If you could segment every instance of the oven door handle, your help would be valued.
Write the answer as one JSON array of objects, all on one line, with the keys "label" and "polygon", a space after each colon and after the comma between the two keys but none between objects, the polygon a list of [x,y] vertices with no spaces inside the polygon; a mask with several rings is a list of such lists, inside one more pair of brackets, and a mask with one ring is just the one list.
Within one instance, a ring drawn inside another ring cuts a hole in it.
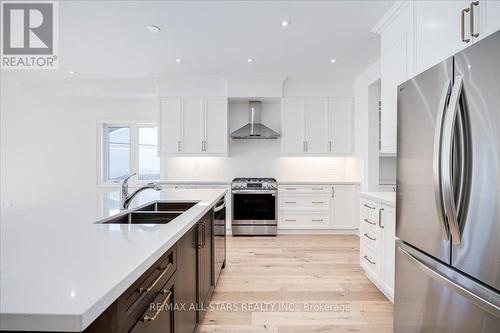
[{"label": "oven door handle", "polygon": [[275,194],[278,192],[275,190],[233,190],[232,193],[235,194]]}]

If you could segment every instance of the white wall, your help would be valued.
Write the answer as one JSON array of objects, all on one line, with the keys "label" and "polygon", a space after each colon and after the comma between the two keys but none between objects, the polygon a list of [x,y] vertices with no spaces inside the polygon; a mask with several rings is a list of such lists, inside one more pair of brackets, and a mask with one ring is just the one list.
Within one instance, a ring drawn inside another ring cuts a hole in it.
[{"label": "white wall", "polygon": [[376,191],[378,187],[378,129],[373,126],[374,123],[378,123],[378,116],[374,105],[370,104],[379,88],[378,83],[380,79],[380,62],[377,61],[364,71],[356,80],[354,86],[356,137],[355,135],[356,152],[361,168],[361,181],[362,179],[361,189],[367,191]]},{"label": "white wall", "polygon": [[90,98],[45,97],[38,95],[33,98],[31,93],[9,81],[9,85],[2,79],[1,102],[1,205],[2,209],[30,208],[41,206],[49,202],[54,202],[58,197],[72,195],[77,196],[96,192],[97,176],[97,120],[102,118],[106,119],[125,118],[157,118],[158,104],[156,99],[144,98]]},{"label": "white wall", "polygon": [[[275,140],[229,140],[229,157],[170,157],[162,159],[162,179],[169,180],[178,180],[229,181],[236,177],[274,177],[280,180],[329,181],[358,180],[359,176],[357,172],[357,159],[353,157],[280,157],[280,139]],[[230,133],[248,123],[248,103],[241,103],[231,103],[228,108],[229,114],[229,127]],[[280,133],[280,103],[264,103],[262,105],[262,123]]]}]

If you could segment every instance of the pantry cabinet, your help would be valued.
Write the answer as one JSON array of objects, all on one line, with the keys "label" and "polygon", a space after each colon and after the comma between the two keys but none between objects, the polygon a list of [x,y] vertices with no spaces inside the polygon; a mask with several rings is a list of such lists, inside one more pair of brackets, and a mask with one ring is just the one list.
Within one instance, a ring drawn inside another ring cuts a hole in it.
[{"label": "pantry cabinet", "polygon": [[352,98],[305,97],[287,97],[282,100],[282,126],[281,153],[284,155],[296,155],[317,156],[351,154],[353,153],[353,105]]},{"label": "pantry cabinet", "polygon": [[160,104],[160,121],[159,152],[160,156],[207,155],[212,156],[223,155],[227,154],[227,142],[228,138],[227,125],[227,99],[223,97],[170,97],[161,99]]},{"label": "pantry cabinet", "polygon": [[442,1],[404,1],[396,2],[373,30],[381,35],[381,130],[380,135],[381,153],[396,154],[397,102],[397,89],[398,85],[458,52],[500,29],[500,1],[494,0],[444,0]]}]

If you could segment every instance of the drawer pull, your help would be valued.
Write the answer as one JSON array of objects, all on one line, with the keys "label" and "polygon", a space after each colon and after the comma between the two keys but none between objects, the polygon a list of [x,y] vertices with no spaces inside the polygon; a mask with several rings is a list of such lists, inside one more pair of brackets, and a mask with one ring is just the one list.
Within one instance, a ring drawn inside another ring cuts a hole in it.
[{"label": "drawer pull", "polygon": [[384,208],[380,208],[378,214],[378,223],[379,227],[383,229],[385,227],[382,224],[382,219],[381,215],[384,210]]},{"label": "drawer pull", "polygon": [[322,204],[325,202],[321,201],[312,201],[313,204]]},{"label": "drawer pull", "polygon": [[296,202],[294,201],[286,201],[283,203],[288,204],[296,204]]},{"label": "drawer pull", "polygon": [[375,265],[376,263],[375,262],[370,260],[365,254],[364,256],[362,257],[370,263],[370,264]]},{"label": "drawer pull", "polygon": [[152,290],[155,286],[164,276],[169,270],[169,269],[172,265],[172,263],[167,263],[169,264],[165,267],[163,271],[153,283],[147,288],[139,288],[139,293],[148,292]]},{"label": "drawer pull", "polygon": [[323,188],[312,188],[312,190],[323,190]]},{"label": "drawer pull", "polygon": [[163,311],[166,304],[170,299],[172,294],[173,293],[167,290],[164,290],[160,293],[168,296],[166,296],[166,297],[156,311],[153,316],[151,316],[145,315],[142,319],[143,322],[152,321],[153,321],[157,318],[161,311]]},{"label": "drawer pull", "polygon": [[313,222],[322,222],[325,220],[321,219],[312,219]]},{"label": "drawer pull", "polygon": [[367,223],[372,225],[376,225],[376,223],[372,222],[365,218],[362,220]]},{"label": "drawer pull", "polygon": [[285,221],[290,222],[294,222],[297,220],[295,219],[289,219],[285,218]]},{"label": "drawer pull", "polygon": [[367,204],[363,204],[364,207],[374,210],[377,208],[372,206],[371,206]]},{"label": "drawer pull", "polygon": [[286,187],[285,190],[296,190],[296,188],[294,188]]},{"label": "drawer pull", "polygon": [[376,241],[376,238],[372,237],[371,237],[366,233],[364,233],[364,236],[369,239],[373,241]]}]

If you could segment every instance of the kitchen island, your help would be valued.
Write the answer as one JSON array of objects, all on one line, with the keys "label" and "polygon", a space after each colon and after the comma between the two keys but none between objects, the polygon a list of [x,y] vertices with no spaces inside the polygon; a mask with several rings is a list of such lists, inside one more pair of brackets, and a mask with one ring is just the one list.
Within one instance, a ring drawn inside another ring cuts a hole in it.
[{"label": "kitchen island", "polygon": [[131,202],[130,211],[154,201],[177,202],[197,202],[194,206],[168,223],[164,224],[95,224],[100,220],[119,214],[119,191],[100,193],[92,200],[76,199],[69,196],[67,202],[59,202],[52,207],[42,207],[25,211],[21,209],[4,214],[1,225],[0,260],[1,275],[0,284],[0,330],[53,331],[80,332],[85,330],[150,269],[156,270],[161,267],[153,267],[186,235],[206,216],[226,193],[224,189],[166,189],[159,192],[150,190],[142,192]]}]

